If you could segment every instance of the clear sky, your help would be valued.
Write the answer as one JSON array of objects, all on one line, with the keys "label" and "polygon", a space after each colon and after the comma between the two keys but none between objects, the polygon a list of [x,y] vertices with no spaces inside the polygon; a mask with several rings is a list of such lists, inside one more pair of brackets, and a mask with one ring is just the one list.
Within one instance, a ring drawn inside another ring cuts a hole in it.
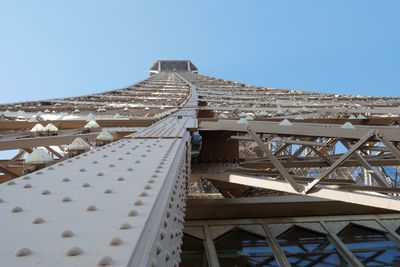
[{"label": "clear sky", "polygon": [[147,77],[149,66],[158,59],[191,59],[203,74],[265,86],[308,90],[324,92],[370,95],[400,96],[400,1],[336,0],[271,1],[267,0],[241,1],[230,0],[170,1],[68,0],[64,1],[18,0],[1,0],[0,8],[0,103],[86,94],[126,86]]}]

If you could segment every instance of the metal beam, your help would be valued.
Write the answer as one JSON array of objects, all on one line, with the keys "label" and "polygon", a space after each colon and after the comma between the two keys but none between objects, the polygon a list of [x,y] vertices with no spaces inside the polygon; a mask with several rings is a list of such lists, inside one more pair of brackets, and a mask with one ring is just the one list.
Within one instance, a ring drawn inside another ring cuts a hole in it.
[{"label": "metal beam", "polygon": [[11,178],[15,178],[21,175],[17,174],[3,166],[0,165],[0,172],[2,172],[7,175],[11,177]]},{"label": "metal beam", "polygon": [[[400,142],[400,135],[398,135],[398,127],[366,126],[358,126],[354,129],[341,128],[340,125],[323,125],[308,123],[292,123],[294,126],[281,126],[278,122],[252,121],[249,123],[256,133],[263,133],[284,135],[293,136],[326,137],[337,138],[356,139],[360,139],[364,136],[371,130],[379,131],[380,133],[384,134],[387,140]],[[199,123],[199,130],[206,131],[217,131],[215,130],[238,132],[247,132],[246,125],[237,123],[237,121],[231,120],[223,120],[221,119],[217,121],[203,121]]]},{"label": "metal beam", "polygon": [[100,133],[96,132],[95,133],[79,134],[70,135],[64,136],[49,136],[43,137],[27,138],[12,140],[0,140],[0,150],[6,150],[26,148],[38,147],[42,146],[63,145],[72,143],[75,139],[79,137],[88,142],[94,142],[96,137]]},{"label": "metal beam", "polygon": [[381,131],[379,132],[378,132],[376,136],[393,154],[400,162],[400,150],[393,144],[392,144],[391,140],[387,138],[385,134],[384,135]]},{"label": "metal beam", "polygon": [[338,167],[345,161],[357,150],[367,141],[373,136],[374,136],[376,131],[372,130],[368,132],[355,144],[344,154],[338,159],[328,168],[317,178],[315,178],[312,182],[307,185],[304,191],[304,193],[308,193],[318,182],[326,177],[333,171]]},{"label": "metal beam", "polygon": [[[103,119],[95,121],[102,127],[147,127],[156,122],[157,120],[153,118],[138,118],[134,119]],[[15,130],[28,130],[35,126],[38,122],[18,121],[6,121],[0,120],[0,132],[15,132]],[[66,129],[76,129],[83,128],[87,121],[83,119],[81,120],[55,120],[51,121],[41,122],[45,127],[47,123],[52,123],[57,126],[57,128],[61,130]]]},{"label": "metal beam", "polygon": [[[365,160],[357,151],[355,152],[354,152],[353,156],[368,172],[379,185],[385,187],[389,187],[389,184],[386,182],[384,177],[379,173],[369,164],[367,160]],[[346,141],[345,140],[341,140],[341,143],[348,149],[350,149],[351,145]]]},{"label": "metal beam", "polygon": [[[123,266],[172,266],[179,261],[184,215],[186,208],[186,183],[190,168],[190,134],[186,128],[186,119],[179,119],[175,114],[141,131],[135,136],[131,136],[100,147],[93,148],[87,152],[16,179],[10,184],[2,186],[0,215],[2,222],[0,237],[8,243],[0,248],[1,263],[5,266],[31,266],[40,262],[41,266],[107,266],[116,264]],[[30,146],[43,146],[68,143],[68,138],[77,138],[61,136],[38,138],[11,144],[31,152]],[[163,73],[152,77],[156,79],[163,77],[174,85],[174,81],[189,86],[173,73]],[[189,110],[191,120],[196,120],[195,106]],[[190,103],[197,103],[197,99],[190,96]],[[175,110],[177,115],[183,116],[183,111]],[[86,134],[94,138],[98,133]],[[171,121],[172,117],[172,123],[166,127],[161,127]]]},{"label": "metal beam", "polygon": [[[326,186],[318,185],[306,195],[322,198],[356,204],[385,209],[400,211],[400,198],[394,196],[381,194],[374,192],[369,192],[353,191],[341,189],[337,189]],[[290,184],[266,177],[241,175],[227,174],[220,174],[208,178],[210,179],[239,184],[258,187],[273,190],[295,194],[300,194],[292,188]]]},{"label": "metal beam", "polygon": [[248,125],[247,130],[251,137],[255,140],[257,144],[264,153],[267,158],[271,161],[274,166],[282,175],[287,182],[292,186],[295,191],[300,192],[304,189],[301,185],[297,184],[295,180],[293,178],[279,161],[275,156],[268,148],[265,144],[257,135],[253,129]]}]

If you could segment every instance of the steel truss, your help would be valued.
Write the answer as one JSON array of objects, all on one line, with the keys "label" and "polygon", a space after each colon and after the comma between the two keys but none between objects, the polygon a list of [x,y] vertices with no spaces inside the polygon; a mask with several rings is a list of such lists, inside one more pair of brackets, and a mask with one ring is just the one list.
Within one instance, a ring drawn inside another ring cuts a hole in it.
[{"label": "steel truss", "polygon": [[[189,61],[158,61],[152,66],[150,78],[128,87],[85,96],[0,105],[0,151],[15,150],[15,155],[0,162],[0,212],[2,220],[0,240],[7,240],[0,249],[0,259],[8,266],[25,266],[40,263],[44,266],[110,266],[179,266],[185,214],[189,220],[207,220],[211,218],[229,220],[258,217],[271,217],[256,221],[282,266],[289,264],[284,254],[274,240],[276,229],[269,225],[269,220],[283,221],[272,217],[290,217],[292,224],[302,216],[312,216],[320,223],[314,229],[325,233],[350,263],[356,266],[361,264],[341,242],[325,217],[327,213],[344,216],[350,221],[361,216],[371,218],[395,239],[400,240],[393,229],[378,220],[379,216],[391,216],[397,220],[400,203],[397,177],[400,160],[400,98],[324,94],[293,90],[258,87],[197,74],[197,68]],[[219,266],[213,242],[213,226],[207,221],[188,221],[184,231],[188,234],[197,235],[191,227],[199,223],[211,266]],[[39,148],[46,153],[44,162],[28,160]]]}]

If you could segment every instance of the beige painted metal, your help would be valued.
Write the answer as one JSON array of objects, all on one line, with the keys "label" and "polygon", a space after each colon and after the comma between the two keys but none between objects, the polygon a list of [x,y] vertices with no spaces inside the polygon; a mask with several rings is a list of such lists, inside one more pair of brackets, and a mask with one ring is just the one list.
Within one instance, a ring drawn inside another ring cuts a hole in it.
[{"label": "beige painted metal", "polygon": [[317,183],[328,176],[335,168],[339,166],[351,156],[357,150],[367,141],[373,136],[375,135],[375,131],[371,130],[362,137],[357,143],[350,147],[350,149],[338,159],[317,178],[315,178],[312,182],[307,185],[304,191],[304,193],[308,193],[312,188],[314,188]]},{"label": "beige painted metal", "polygon": [[[386,127],[378,126],[357,126],[356,129],[348,129],[340,128],[340,126],[332,124],[326,124],[298,123],[293,123],[293,126],[281,126],[278,122],[256,121],[252,121],[248,123],[256,133],[279,134],[283,135],[298,136],[328,137],[337,138],[360,139],[364,136],[371,130],[379,131],[379,133],[383,134],[387,140],[393,142],[393,141],[400,142],[399,128],[390,126]],[[220,130],[236,132],[247,132],[247,125],[237,124],[236,121],[228,120],[220,120],[216,121],[201,121],[199,125],[200,130],[207,131],[211,131]]]},{"label": "beige painted metal", "polygon": [[214,243],[209,230],[209,226],[208,225],[204,225],[203,227],[205,235],[206,253],[207,253],[208,263],[210,267],[220,267],[220,266]]},{"label": "beige painted metal", "polygon": [[[331,242],[335,244],[336,247],[349,263],[353,266],[362,267],[363,265],[351,252],[346,246],[335,233],[330,232],[330,237]],[[320,221],[321,225],[327,230],[329,229],[323,221]]]},{"label": "beige painted metal", "polygon": [[[153,134],[151,130],[159,126],[154,124],[150,129],[142,129],[145,135],[132,136],[91,150],[74,157],[16,179],[0,186],[2,227],[0,231],[0,240],[7,240],[0,249],[0,263],[9,266],[31,266],[38,263],[42,266],[156,266],[177,266],[179,262],[183,223],[186,206],[186,183],[190,170],[190,135],[185,123],[180,122],[173,123],[168,129],[171,135]],[[76,132],[66,136],[42,137],[47,138],[45,142],[40,137],[29,140],[21,145],[25,151],[35,153],[30,146],[49,146],[69,143],[67,138],[76,138]],[[173,73],[161,73],[151,79],[156,80],[163,76],[173,88],[177,83],[182,85],[183,95],[179,105],[189,93],[190,86]],[[189,113],[187,120],[195,120],[196,112]],[[94,140],[98,133],[93,133],[91,129],[89,134]],[[100,107],[98,112],[104,110],[112,107]],[[170,116],[171,112],[162,116]]]},{"label": "beige painted metal", "polygon": [[293,178],[287,171],[284,167],[264,143],[257,135],[254,131],[250,126],[247,126],[247,130],[252,138],[256,141],[258,145],[262,150],[266,156],[268,158],[269,158],[272,163],[275,167],[283,176],[286,181],[292,186],[295,191],[299,192],[303,190],[304,188],[296,182]]},{"label": "beige painted metal", "polygon": [[[392,210],[400,211],[400,198],[392,196],[380,194],[375,192],[356,191],[344,190],[338,190],[338,188],[334,186],[327,186],[319,185],[313,189],[309,191],[307,195],[317,197],[350,203]],[[209,179],[252,186],[295,194],[300,194],[292,188],[290,184],[266,177],[229,174],[221,174],[208,177]]]},{"label": "beige painted metal", "polygon": [[[199,220],[214,218],[206,223],[199,221],[187,223],[203,227],[207,255],[212,267],[219,265],[211,231],[215,228],[230,229],[235,226],[266,237],[281,266],[289,266],[288,260],[269,229],[272,222],[290,225],[296,224],[320,230],[330,219],[338,223],[334,217],[341,214],[347,214],[345,225],[354,220],[377,228],[375,220],[383,226],[386,219],[399,217],[394,211],[400,211],[399,188],[392,188],[381,166],[400,166],[399,133],[400,98],[324,94],[292,90],[259,87],[198,75],[195,67],[184,61],[189,71],[183,72],[162,72],[160,60],[155,66],[151,77],[134,85],[119,89],[90,95],[60,99],[0,105],[0,150],[21,149],[16,156],[0,164],[1,179],[13,178],[20,175],[24,153],[32,153],[34,148],[44,146],[59,162],[48,168],[56,172],[63,163],[65,147],[78,137],[93,143],[98,133],[90,129],[82,130],[87,121],[94,120],[101,127],[115,127],[113,138],[122,142],[104,146],[104,150],[129,141],[139,144],[161,140],[166,143],[179,142],[180,151],[174,155],[176,162],[172,163],[176,180],[170,178],[157,196],[156,204],[149,212],[149,224],[143,225],[143,234],[136,239],[142,244],[135,249],[128,264],[132,266],[172,266],[178,262],[180,250],[178,243],[184,214],[189,218]],[[218,162],[214,162],[218,167],[200,170],[194,160],[196,174],[191,178],[200,180],[204,177],[215,183],[215,190],[230,186],[242,190],[241,196],[250,192],[249,188],[257,188],[256,192],[262,192],[263,197],[253,198],[212,199],[224,197],[220,192],[194,192],[186,210],[186,176],[191,172],[191,154],[189,133],[195,133],[199,127],[200,132],[211,131],[224,131],[240,143],[239,148],[247,155],[238,162],[228,162],[233,166],[223,166]],[[327,230],[329,239],[352,266],[361,266],[359,262],[332,231]],[[29,131],[37,122],[46,127],[50,122],[61,131],[53,131],[54,136],[38,136],[34,138]],[[367,176],[371,175],[374,180],[367,186],[360,186],[359,181],[351,175],[353,169],[363,167]],[[349,148],[344,154],[338,153],[333,149],[339,141]],[[171,196],[179,206],[165,210],[164,205]],[[162,219],[177,215],[175,223],[167,223]],[[132,127],[149,127],[127,137],[128,133],[137,132]],[[370,215],[358,215],[364,213],[382,213],[371,220]],[[153,170],[151,163],[140,171],[145,172]],[[84,161],[87,153],[73,159]],[[229,226],[219,219],[232,219]],[[400,240],[392,228],[388,233]],[[241,226],[239,218],[245,218],[246,224]],[[259,216],[270,216],[265,219],[251,219]],[[197,113],[203,118],[198,126]],[[320,217],[330,212],[335,216]],[[159,238],[169,234],[175,238]],[[119,164],[109,163],[110,169]],[[317,216],[304,218],[298,217],[303,215]],[[240,116],[243,124],[236,123]],[[179,185],[180,190],[170,189]],[[352,127],[342,128],[345,123]],[[134,179],[143,179],[141,174]],[[81,172],[77,177],[85,178]],[[255,225],[264,227],[257,230]],[[130,190],[138,190],[134,185]],[[164,169],[160,166],[155,171]]]},{"label": "beige painted metal", "polygon": [[[257,227],[261,224],[265,233],[260,235],[265,237],[272,249],[274,256],[281,266],[291,266],[288,262],[285,254],[276,239],[277,234],[272,230],[280,228],[279,233],[288,229],[296,225],[318,232],[326,236],[329,242],[333,244],[338,251],[351,266],[364,266],[360,261],[350,250],[336,234],[344,229],[350,223],[370,228],[385,233],[389,239],[393,240],[399,244],[400,236],[391,229],[396,229],[400,227],[399,214],[388,215],[382,214],[378,215],[336,216],[300,217],[267,218],[245,219],[215,220],[190,220],[185,223],[186,227],[203,227],[208,229],[210,226],[230,229],[234,227],[245,230],[253,227]],[[206,251],[210,249],[215,249],[212,237],[205,235],[203,239],[206,245]],[[214,261],[214,264],[218,263],[218,255],[215,255],[208,259]],[[387,225],[392,222],[396,222],[394,226],[389,229]]]}]

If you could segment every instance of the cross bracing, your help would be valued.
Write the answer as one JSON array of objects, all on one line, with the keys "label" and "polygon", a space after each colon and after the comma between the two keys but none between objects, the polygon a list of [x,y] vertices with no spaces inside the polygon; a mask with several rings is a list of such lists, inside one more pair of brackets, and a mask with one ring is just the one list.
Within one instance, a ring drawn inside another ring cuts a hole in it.
[{"label": "cross bracing", "polygon": [[[16,156],[1,161],[0,210],[3,226],[0,230],[1,239],[11,241],[2,245],[0,258],[10,266],[28,266],[40,263],[44,266],[62,265],[67,266],[177,266],[181,261],[181,242],[185,217],[189,226],[193,218],[197,220],[337,215],[354,216],[361,214],[391,214],[395,219],[400,208],[398,178],[400,130],[399,126],[400,98],[327,94],[253,86],[197,74],[197,68],[189,61],[158,61],[152,66],[150,78],[128,87],[86,96],[0,105],[0,151],[13,150]],[[266,235],[280,266],[290,265],[278,237],[269,235],[269,226],[265,225],[260,236]],[[330,229],[329,238],[339,249],[344,261],[357,265],[361,263]],[[219,266],[218,251],[207,236],[208,222],[202,225],[206,237],[198,237],[205,242],[210,266]]]}]

